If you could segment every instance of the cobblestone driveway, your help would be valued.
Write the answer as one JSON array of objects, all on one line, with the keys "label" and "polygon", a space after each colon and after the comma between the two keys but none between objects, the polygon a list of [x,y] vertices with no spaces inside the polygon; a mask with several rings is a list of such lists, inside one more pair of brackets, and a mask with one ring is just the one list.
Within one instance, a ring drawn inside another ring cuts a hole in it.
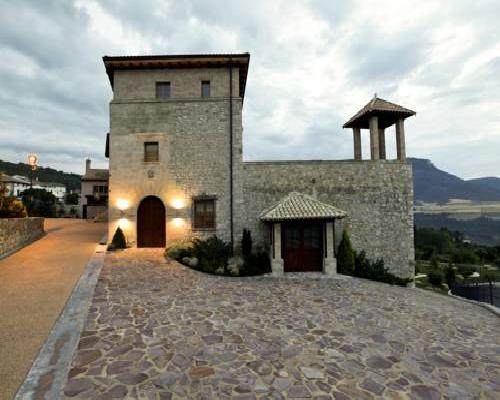
[{"label": "cobblestone driveway", "polygon": [[386,398],[439,399],[499,398],[500,380],[499,319],[480,307],[438,295],[354,279],[330,280],[214,277],[190,270],[173,262],[167,263],[156,250],[129,250],[109,256],[102,271],[88,317],[65,389],[66,396],[73,398],[122,398],[167,399],[173,398],[214,399],[237,398],[244,399],[265,398],[366,399],[382,397]]}]

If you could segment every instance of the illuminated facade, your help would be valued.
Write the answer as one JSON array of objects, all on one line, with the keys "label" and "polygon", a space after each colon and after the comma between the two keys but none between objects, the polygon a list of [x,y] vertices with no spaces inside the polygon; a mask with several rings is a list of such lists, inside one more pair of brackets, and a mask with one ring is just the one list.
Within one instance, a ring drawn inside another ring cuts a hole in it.
[{"label": "illuminated facade", "polygon": [[[335,274],[336,266],[335,254],[344,228],[348,226],[355,249],[365,251],[370,258],[383,258],[394,273],[407,277],[413,276],[413,223],[411,166],[405,159],[403,119],[415,113],[380,99],[372,100],[373,109],[367,106],[348,122],[354,131],[355,155],[353,160],[270,161],[254,162],[242,161],[242,113],[250,55],[244,53],[220,55],[104,57],[104,63],[113,91],[110,107],[110,130],[107,141],[107,153],[109,157],[109,239],[118,226],[122,228],[130,245],[141,247],[164,247],[178,241],[215,235],[228,242],[238,251],[243,229],[251,229],[255,247],[263,247],[270,253],[274,274],[290,271],[316,270]],[[385,127],[397,123],[398,160],[385,160]],[[372,153],[370,160],[361,160],[359,131],[369,127]]]}]

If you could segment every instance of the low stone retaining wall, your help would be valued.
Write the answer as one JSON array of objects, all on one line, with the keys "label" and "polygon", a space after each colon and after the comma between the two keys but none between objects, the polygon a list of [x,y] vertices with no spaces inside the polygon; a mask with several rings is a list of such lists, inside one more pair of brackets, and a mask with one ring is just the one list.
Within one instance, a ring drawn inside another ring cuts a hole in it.
[{"label": "low stone retaining wall", "polygon": [[15,251],[40,238],[44,233],[44,218],[38,217],[32,217],[28,218],[8,218],[0,219],[0,259],[5,257]]}]

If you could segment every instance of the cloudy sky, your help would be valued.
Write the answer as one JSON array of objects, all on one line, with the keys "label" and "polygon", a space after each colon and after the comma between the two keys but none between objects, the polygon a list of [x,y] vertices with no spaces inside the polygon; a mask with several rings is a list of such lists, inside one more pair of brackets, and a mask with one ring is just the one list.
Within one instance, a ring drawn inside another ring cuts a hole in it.
[{"label": "cloudy sky", "polygon": [[[46,0],[20,1],[0,0],[0,159],[23,162],[28,151],[38,152],[41,165],[82,173],[85,157],[90,156],[98,166],[106,166],[104,155],[105,133],[109,130],[108,103],[112,95],[101,59],[103,55],[168,54],[250,51],[251,58],[244,113],[244,158],[249,159],[340,159],[353,157],[351,131],[342,129],[342,124],[369,100],[374,94],[417,111],[417,115],[406,122],[408,156],[431,158],[437,166],[462,177],[500,176],[500,0],[405,1],[269,0],[238,1],[206,0],[156,0],[58,1]],[[393,130],[387,136],[389,156],[395,155]],[[364,154],[368,154],[368,134],[364,132]]]}]

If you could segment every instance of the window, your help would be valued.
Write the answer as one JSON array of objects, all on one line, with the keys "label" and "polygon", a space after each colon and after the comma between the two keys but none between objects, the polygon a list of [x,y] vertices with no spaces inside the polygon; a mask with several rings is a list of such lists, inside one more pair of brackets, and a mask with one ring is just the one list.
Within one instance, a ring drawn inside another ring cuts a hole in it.
[{"label": "window", "polygon": [[201,92],[202,97],[210,97],[210,81],[202,81]]},{"label": "window", "polygon": [[94,185],[93,188],[93,193],[99,193],[106,194],[108,191],[108,187],[106,186],[100,186]]},{"label": "window", "polygon": [[170,82],[157,82],[156,85],[156,97],[157,99],[161,99],[170,98],[171,92],[171,86]]},{"label": "window", "polygon": [[215,228],[215,199],[194,199],[194,229],[211,229]]},{"label": "window", "polygon": [[158,142],[145,142],[144,145],[144,161],[147,162],[154,162],[159,160],[159,153]]}]

